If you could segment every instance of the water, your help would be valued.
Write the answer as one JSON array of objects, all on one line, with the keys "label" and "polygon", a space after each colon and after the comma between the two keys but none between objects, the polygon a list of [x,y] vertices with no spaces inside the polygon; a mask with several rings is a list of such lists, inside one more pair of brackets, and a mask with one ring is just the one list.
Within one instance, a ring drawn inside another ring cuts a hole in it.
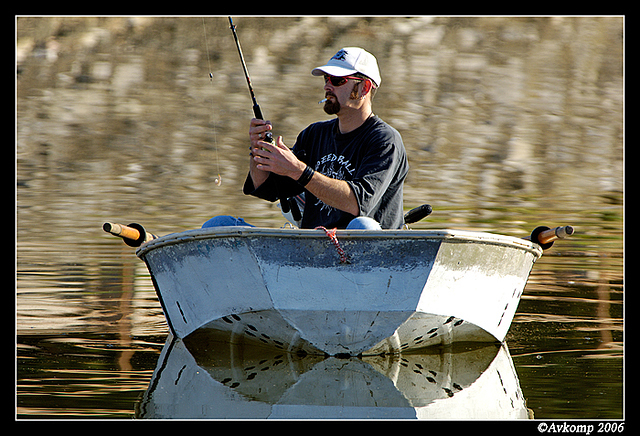
[{"label": "water", "polygon": [[[524,237],[537,225],[575,225],[577,233],[569,240],[557,242],[535,266],[511,328],[500,364],[513,362],[515,385],[536,418],[623,418],[623,311],[623,20],[619,18],[467,18],[237,17],[238,31],[260,105],[286,143],[292,146],[299,131],[311,122],[329,118],[316,103],[323,97],[322,81],[309,73],[343,46],[360,45],[377,55],[384,81],[374,101],[374,112],[402,132],[411,167],[405,188],[406,209],[429,201],[435,213],[413,228],[461,228]],[[189,351],[163,354],[177,363],[190,358],[183,375],[197,366],[208,372],[207,384],[226,379],[216,372],[233,371],[217,349],[203,356],[197,349],[167,344],[167,327],[147,271],[130,248],[101,231],[103,221],[140,222],[156,235],[198,227],[212,215],[234,214],[260,226],[279,227],[284,223],[277,206],[240,194],[247,169],[247,129],[251,103],[226,17],[206,17],[208,57],[201,18],[19,18],[17,22],[17,130],[16,417],[21,418],[143,418],[154,397],[152,378],[164,349]],[[347,403],[326,405],[323,413],[343,416],[360,400],[367,382],[386,390],[389,368],[404,368],[399,361],[371,362],[296,361],[291,357],[289,373],[265,370],[260,376],[311,380],[320,368],[337,372],[340,385],[325,384],[327,395],[303,399],[290,392],[282,415],[342,395]],[[458,416],[452,401],[429,402],[405,387],[406,373],[398,371],[396,398],[414,399],[371,411],[409,416],[413,407],[438,404],[440,417]],[[475,379],[495,386],[492,362]],[[466,369],[463,352],[438,354]],[[438,378],[437,389],[449,388],[459,400],[459,392]],[[239,386],[228,395],[246,398]],[[431,360],[433,353],[411,359]],[[465,394],[473,384],[459,384]]]}]

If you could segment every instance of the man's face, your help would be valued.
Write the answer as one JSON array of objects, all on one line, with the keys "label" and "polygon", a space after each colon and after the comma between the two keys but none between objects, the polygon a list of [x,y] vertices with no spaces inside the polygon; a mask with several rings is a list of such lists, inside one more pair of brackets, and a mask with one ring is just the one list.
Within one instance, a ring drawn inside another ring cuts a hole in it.
[{"label": "man's face", "polygon": [[[363,80],[349,79],[343,84],[337,86],[332,83],[331,76],[325,75],[325,84],[324,88],[326,101],[323,108],[326,113],[330,115],[338,114],[342,108],[343,105],[348,105],[349,100],[353,100],[357,98],[358,94],[357,88]],[[332,81],[337,82],[339,78],[337,78]]]}]

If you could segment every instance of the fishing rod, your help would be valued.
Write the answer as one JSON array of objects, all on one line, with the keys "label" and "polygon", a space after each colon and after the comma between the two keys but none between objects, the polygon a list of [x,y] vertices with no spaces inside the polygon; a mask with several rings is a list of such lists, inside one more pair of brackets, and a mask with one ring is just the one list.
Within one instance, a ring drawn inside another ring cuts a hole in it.
[{"label": "fishing rod", "polygon": [[[250,93],[253,104],[253,110],[254,114],[257,119],[264,120],[259,104],[257,102],[248,71],[244,58],[240,43],[236,31],[236,27],[233,23],[231,16],[229,16],[230,29],[231,29],[233,34],[243,69]],[[271,132],[265,132],[265,142],[273,143],[273,140]]]},{"label": "fishing rod", "polygon": [[[232,31],[245,76],[250,93],[253,104],[253,110],[254,114],[257,119],[264,120],[260,107],[256,99],[241,47],[236,31],[236,27],[233,23],[231,16],[228,17],[231,31]],[[301,213],[294,198],[287,199],[282,197],[280,203],[282,212],[287,214],[290,210],[295,221],[301,220]],[[271,132],[266,131],[264,141],[273,144],[274,142]],[[276,191],[280,198],[278,185],[276,182]]]}]

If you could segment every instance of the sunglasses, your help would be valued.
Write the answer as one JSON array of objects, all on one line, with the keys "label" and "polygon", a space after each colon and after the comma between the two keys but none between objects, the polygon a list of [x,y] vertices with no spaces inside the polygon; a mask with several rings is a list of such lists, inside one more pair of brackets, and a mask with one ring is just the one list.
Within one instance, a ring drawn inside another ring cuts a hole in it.
[{"label": "sunglasses", "polygon": [[338,87],[344,85],[348,80],[349,79],[362,81],[367,79],[365,79],[360,77],[350,76],[333,76],[326,74],[324,76],[325,84],[329,80],[334,87]]}]

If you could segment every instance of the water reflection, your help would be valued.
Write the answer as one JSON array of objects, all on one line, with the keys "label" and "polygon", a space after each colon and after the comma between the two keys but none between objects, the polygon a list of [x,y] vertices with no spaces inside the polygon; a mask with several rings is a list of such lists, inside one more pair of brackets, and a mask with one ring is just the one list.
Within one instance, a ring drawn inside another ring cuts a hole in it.
[{"label": "water reflection", "polygon": [[147,391],[136,407],[137,417],[157,419],[167,418],[308,419],[527,419],[529,415],[514,367],[506,345],[460,346],[454,349],[431,348],[422,354],[390,355],[343,359],[313,355],[294,355],[270,348],[215,342],[203,334],[184,340],[168,338]]},{"label": "water reflection", "polygon": [[68,252],[62,251],[65,244],[48,251],[44,257],[34,245],[22,244],[19,259],[20,268],[17,290],[18,299],[16,307],[18,333],[27,335],[42,334],[65,334],[71,332],[118,334],[126,341],[132,335],[156,334],[167,327],[145,265],[137,260],[126,246],[104,246],[93,244],[65,245],[74,248]]}]

